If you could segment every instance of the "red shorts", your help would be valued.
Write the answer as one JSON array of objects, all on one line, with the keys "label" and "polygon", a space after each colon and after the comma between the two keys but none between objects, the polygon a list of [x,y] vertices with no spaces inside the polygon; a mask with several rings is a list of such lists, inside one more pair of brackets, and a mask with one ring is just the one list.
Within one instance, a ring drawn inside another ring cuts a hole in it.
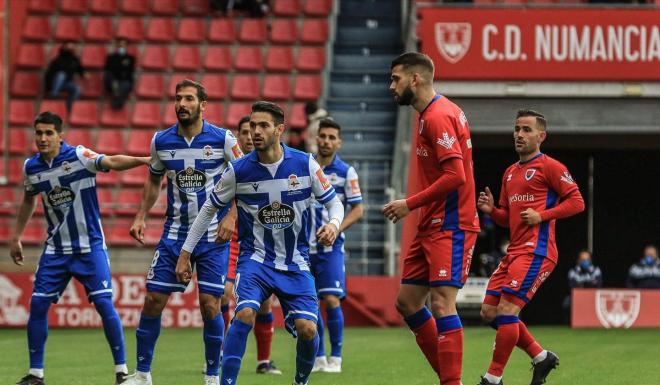
[{"label": "red shorts", "polygon": [[237,231],[235,231],[230,242],[230,252],[228,265],[227,272],[227,281],[231,282],[235,282],[236,276],[236,268],[237,260],[239,252],[239,244],[237,240]]},{"label": "red shorts", "polygon": [[467,278],[478,233],[459,230],[446,230],[418,236],[414,239],[407,255],[403,260],[401,283],[428,286],[453,286],[461,288],[464,284]]},{"label": "red shorts", "polygon": [[536,293],[538,289],[556,267],[556,263],[545,257],[540,255],[530,254],[522,254],[520,255],[506,255],[502,260],[490,278],[487,288],[484,304],[495,306],[499,304],[500,299],[503,295],[507,301],[515,304],[522,308],[529,302]]}]

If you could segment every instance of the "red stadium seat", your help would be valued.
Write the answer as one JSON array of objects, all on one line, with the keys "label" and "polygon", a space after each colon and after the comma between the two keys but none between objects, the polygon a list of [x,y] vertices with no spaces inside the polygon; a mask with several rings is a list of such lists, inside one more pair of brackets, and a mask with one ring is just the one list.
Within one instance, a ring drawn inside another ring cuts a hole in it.
[{"label": "red stadium seat", "polygon": [[104,67],[107,54],[106,47],[103,45],[85,44],[81,55],[82,65],[87,69],[101,69]]},{"label": "red stadium seat", "polygon": [[55,0],[30,0],[28,7],[29,13],[34,13],[53,14],[56,9]]},{"label": "red stadium seat", "polygon": [[210,43],[232,43],[236,40],[236,36],[234,20],[229,18],[215,18],[211,20],[207,37]]},{"label": "red stadium seat", "polygon": [[149,0],[121,0],[120,10],[122,14],[129,14],[142,16],[147,14],[149,10]]},{"label": "red stadium seat", "polygon": [[39,94],[41,89],[40,82],[40,74],[36,72],[28,72],[16,71],[11,79],[11,95],[15,97],[35,97]]},{"label": "red stadium seat", "polygon": [[172,66],[175,70],[188,71],[196,71],[200,69],[201,63],[199,49],[197,46],[183,45],[179,45],[176,49],[173,57],[173,61]]},{"label": "red stadium seat", "polygon": [[113,32],[112,19],[108,17],[90,17],[87,22],[85,33],[85,38],[87,41],[108,42],[113,39]]},{"label": "red stadium seat", "polygon": [[234,102],[229,104],[229,106],[226,121],[226,126],[231,128],[237,127],[240,120],[243,116],[250,115],[252,103],[246,102]]},{"label": "red stadium seat", "polygon": [[232,55],[229,47],[215,46],[209,46],[206,51],[203,66],[205,70],[210,71],[228,71],[231,67],[231,61]]},{"label": "red stadium seat", "polygon": [[34,111],[33,100],[9,100],[9,124],[15,125],[26,126],[24,125],[31,126],[33,122],[35,116]]},{"label": "red stadium seat", "polygon": [[[149,170],[145,167],[136,167],[126,171],[122,171],[119,177],[119,180],[123,186],[144,186],[144,182],[149,176]],[[149,142],[146,145],[146,153],[135,154],[145,156],[149,155]]]},{"label": "red stadium seat", "polygon": [[256,100],[259,95],[259,78],[255,75],[234,75],[232,82],[231,88],[230,95],[233,99],[240,100]]},{"label": "red stadium seat", "polygon": [[199,18],[182,18],[179,23],[177,33],[177,38],[180,42],[189,43],[201,43],[205,38],[205,28],[204,21]]},{"label": "red stadium seat", "polygon": [[136,89],[136,95],[141,98],[150,99],[161,99],[164,95],[164,81],[163,76],[159,73],[143,73],[138,79],[138,83]]},{"label": "red stadium seat", "polygon": [[328,25],[326,19],[305,19],[302,24],[300,40],[302,43],[313,44],[325,44],[328,38]]},{"label": "red stadium seat", "polygon": [[91,13],[98,14],[110,15],[116,13],[118,9],[116,0],[90,0],[90,9]]},{"label": "red stadium seat", "polygon": [[274,0],[274,4],[272,6],[273,13],[277,16],[292,17],[298,16],[300,12],[300,5],[298,0]]},{"label": "red stadium seat", "polygon": [[326,57],[325,56],[325,48],[321,47],[300,47],[298,53],[296,64],[296,70],[304,72],[318,72],[322,70],[325,66]]},{"label": "red stadium seat", "polygon": [[[179,73],[175,73],[170,77],[169,84],[167,88],[167,93],[166,91],[168,97],[173,99],[176,94],[176,84],[186,79],[196,81],[196,75],[193,73],[185,74]],[[205,85],[208,93],[208,85]]]},{"label": "red stadium seat", "polygon": [[39,245],[43,244],[46,239],[46,229],[43,218],[32,217],[28,223],[25,228],[25,230],[21,239],[24,244],[33,245]]},{"label": "red stadium seat", "polygon": [[104,128],[98,131],[95,149],[97,151],[108,154],[120,154],[124,152],[124,137],[122,129],[116,129]]},{"label": "red stadium seat", "polygon": [[49,40],[51,36],[49,18],[44,16],[30,16],[26,18],[23,28],[22,36],[24,39],[36,41],[45,41]]},{"label": "red stadium seat", "polygon": [[174,29],[173,20],[170,18],[152,18],[147,28],[146,39],[150,41],[155,42],[168,43],[174,40]]},{"label": "red stadium seat", "polygon": [[74,126],[78,126],[93,127],[98,125],[97,101],[79,101],[75,103],[74,102],[70,116],[70,124]]},{"label": "red stadium seat", "polygon": [[101,117],[101,126],[128,127],[128,108],[126,104],[122,109],[118,110],[113,109],[108,103],[104,107]]},{"label": "red stadium seat", "polygon": [[180,8],[183,14],[186,15],[203,16],[208,15],[210,11],[209,2],[208,0],[187,0],[180,3]]},{"label": "red stadium seat", "polygon": [[75,14],[82,14],[87,12],[87,0],[60,0],[60,12],[64,13]]},{"label": "red stadium seat", "polygon": [[217,126],[223,126],[225,118],[224,113],[224,106],[220,103],[208,103],[205,110],[203,114],[203,118],[209,122]]},{"label": "red stadium seat", "polygon": [[298,75],[295,82],[294,93],[293,95],[296,100],[304,100],[313,101],[318,99],[320,95],[321,91],[321,80],[319,76],[309,75]]},{"label": "red stadium seat", "polygon": [[296,42],[297,38],[297,26],[295,20],[287,19],[275,19],[272,23],[270,31],[270,41],[274,43],[285,44],[292,44]]},{"label": "red stadium seat", "polygon": [[162,115],[161,114],[161,106],[159,102],[144,102],[140,101],[135,103],[132,115],[131,122],[132,125],[142,127],[155,128],[159,126]]},{"label": "red stadium seat", "polygon": [[138,42],[143,40],[143,25],[142,18],[138,17],[121,17],[118,22],[117,27],[116,37],[125,39],[132,42]]},{"label": "red stadium seat", "polygon": [[147,45],[144,50],[142,57],[140,61],[140,65],[145,69],[160,70],[166,70],[169,66],[169,51],[168,46],[164,45]]},{"label": "red stadium seat", "polygon": [[67,143],[73,146],[83,145],[96,151],[93,147],[93,143],[90,130],[82,128],[72,128],[64,132],[64,137]]},{"label": "red stadium seat", "polygon": [[[144,242],[145,246],[154,246],[158,244],[162,235],[163,231],[163,225],[164,213],[158,216],[162,217],[158,219],[151,219],[147,221],[146,226],[144,232]],[[150,217],[155,217],[154,210],[153,208],[149,213]],[[166,194],[160,194],[164,196]]]},{"label": "red stadium seat", "polygon": [[303,129],[308,126],[307,120],[307,116],[304,109],[304,103],[294,103],[288,115],[288,126],[299,129]]},{"label": "red stadium seat", "polygon": [[240,46],[236,51],[234,64],[234,68],[238,71],[251,72],[260,72],[263,68],[262,56],[261,47],[245,46]]},{"label": "red stadium seat", "polygon": [[[25,158],[22,156],[18,157],[14,157],[10,158],[9,163],[9,168],[8,173],[5,174],[4,170],[0,167],[0,175],[7,175],[9,185],[22,185],[23,181],[23,169]],[[4,162],[0,162],[2,167],[4,167]]]},{"label": "red stadium seat", "polygon": [[134,216],[137,212],[140,206],[141,201],[142,189],[131,188],[129,189],[120,189],[119,194],[120,199],[118,199],[115,211],[117,215],[130,216]]},{"label": "red stadium seat", "polygon": [[28,133],[33,133],[26,128],[9,128],[9,136],[8,149],[10,154],[17,155],[25,155],[29,153],[31,148],[31,144],[28,138]]},{"label": "red stadium seat", "polygon": [[293,52],[291,47],[280,47],[272,46],[268,51],[266,57],[266,62],[265,67],[267,71],[272,72],[291,72],[293,68]]},{"label": "red stadium seat", "polygon": [[162,119],[161,123],[162,127],[169,127],[178,122],[176,114],[174,109],[174,105],[170,103],[164,107],[165,111],[164,115],[162,115]]},{"label": "red stadium seat", "polygon": [[55,39],[59,41],[77,41],[81,40],[82,34],[82,29],[81,18],[76,16],[62,16],[57,18],[58,20],[55,29]]},{"label": "red stadium seat", "polygon": [[41,69],[45,67],[45,56],[43,46],[40,44],[21,44],[19,48],[18,55],[16,61],[17,66],[20,68],[26,68]]},{"label": "red stadium seat", "polygon": [[228,93],[228,86],[227,79],[226,75],[222,74],[207,74],[202,77],[201,83],[205,86],[208,96],[209,100],[221,100],[226,98]]},{"label": "red stadium seat", "polygon": [[66,109],[65,101],[61,100],[43,100],[40,107],[39,112],[49,111],[53,113],[58,115],[62,119],[65,124],[68,123],[68,112]]},{"label": "red stadium seat", "polygon": [[97,196],[100,208],[100,212],[102,216],[106,217],[114,215],[115,209],[114,188],[112,187],[109,188],[101,187],[97,189]]},{"label": "red stadium seat", "polygon": [[89,77],[82,79],[82,97],[87,99],[92,98],[96,99],[103,94],[103,85],[102,74],[98,72],[94,73],[89,73]]},{"label": "red stadium seat", "polygon": [[[133,219],[127,218],[117,218],[112,221],[110,228],[105,230],[105,233],[108,234],[107,242],[112,245],[119,246],[135,246],[140,244],[136,240],[132,238],[129,232],[133,222]],[[137,170],[141,168],[137,168],[132,170]]]},{"label": "red stadium seat", "polygon": [[9,243],[11,235],[11,229],[15,222],[16,221],[12,218],[6,217],[0,217],[0,244],[5,244]]},{"label": "red stadium seat", "polygon": [[162,0],[154,1],[152,0],[151,5],[151,9],[154,14],[165,16],[175,16],[179,13],[178,6],[178,0]]},{"label": "red stadium seat", "polygon": [[119,181],[119,172],[114,171],[111,171],[107,172],[99,172],[96,177],[97,185],[106,186],[114,186],[118,185]]},{"label": "red stadium seat", "polygon": [[240,27],[239,36],[239,40],[241,43],[254,44],[262,44],[266,42],[267,34],[267,27],[265,19],[257,19],[245,18],[242,22]]},{"label": "red stadium seat", "polygon": [[127,152],[132,155],[141,156],[146,156],[150,154],[150,146],[152,138],[153,138],[154,132],[150,130],[131,130],[127,147]]},{"label": "red stadium seat", "polygon": [[332,7],[332,0],[306,0],[304,10],[305,15],[315,17],[327,17],[329,14]]},{"label": "red stadium seat", "polygon": [[[16,212],[17,196],[15,192],[16,188],[9,186],[0,186],[0,196],[2,196],[2,200],[0,200],[0,215],[11,215]],[[11,226],[8,227],[11,228]]]},{"label": "red stadium seat", "polygon": [[266,75],[264,79],[263,88],[261,95],[265,100],[285,100],[291,97],[290,81],[288,75]]}]

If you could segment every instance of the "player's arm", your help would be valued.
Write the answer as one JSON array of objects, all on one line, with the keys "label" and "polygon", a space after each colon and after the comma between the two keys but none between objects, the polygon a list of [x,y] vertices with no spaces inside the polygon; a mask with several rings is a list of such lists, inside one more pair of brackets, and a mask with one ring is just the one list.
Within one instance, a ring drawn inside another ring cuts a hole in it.
[{"label": "player's arm", "polygon": [[357,173],[353,167],[350,167],[347,173],[346,182],[344,189],[345,191],[347,204],[351,207],[349,211],[345,216],[341,224],[339,231],[342,232],[359,220],[363,215],[364,211],[364,207],[362,203],[361,190],[359,184]]},{"label": "player's arm", "polygon": [[427,188],[406,199],[407,206],[410,210],[414,210],[418,208],[436,201],[443,200],[451,192],[457,189],[466,182],[466,178],[463,166],[463,162],[461,158],[457,157],[452,157],[440,162],[441,176]]},{"label": "player's arm", "polygon": [[[487,185],[484,192],[480,192],[477,202],[477,207],[483,212],[490,215],[494,222],[498,225],[502,227],[509,227],[509,221],[508,223],[509,216],[508,207],[504,206],[497,208],[494,203],[494,198],[492,192]],[[502,189],[501,196],[506,196],[504,190],[505,186],[503,183]]]},{"label": "player's arm", "polygon": [[584,201],[577,186],[563,164],[557,162],[555,163],[550,163],[546,171],[547,175],[547,182],[550,188],[556,192],[560,200],[555,207],[537,212],[530,208],[520,213],[522,220],[529,225],[535,225],[544,222],[569,217],[577,214],[583,211],[585,207]]},{"label": "player's arm", "polygon": [[197,216],[190,229],[180,253],[176,268],[177,279],[181,282],[189,282],[192,277],[192,268],[190,262],[191,253],[203,235],[207,232],[210,225],[218,210],[222,209],[231,204],[234,199],[236,191],[236,181],[233,167],[230,163],[223,173],[220,180],[202,207]]},{"label": "player's arm", "polygon": [[100,156],[100,160],[98,162],[102,169],[106,170],[110,170],[121,171],[133,168],[144,165],[150,164],[150,157],[136,157],[124,155],[114,155],[110,156]]},{"label": "player's arm", "polygon": [[13,229],[10,244],[10,254],[15,264],[19,265],[23,265],[24,258],[23,253],[21,239],[26,226],[36,207],[36,195],[29,193],[31,192],[25,191],[23,199],[19,208],[15,227]]},{"label": "player's arm", "polygon": [[323,204],[328,211],[329,222],[319,228],[316,234],[318,242],[323,245],[328,246],[332,245],[339,234],[339,230],[344,217],[344,209],[343,205],[337,196],[335,191],[323,171],[314,158],[310,154],[309,159],[309,167],[311,182],[311,186],[312,192],[319,203]]},{"label": "player's arm", "polygon": [[539,212],[542,222],[569,217],[577,214],[583,211],[585,207],[583,199],[578,189],[575,189],[564,198],[561,201],[558,205],[550,209]]},{"label": "player's arm", "polygon": [[345,216],[338,231],[342,232],[347,229],[356,222],[363,216],[364,210],[364,206],[362,203],[351,205],[349,212]]},{"label": "player's arm", "polygon": [[160,194],[162,179],[165,174],[166,170],[165,166],[160,159],[157,152],[155,143],[156,135],[154,135],[150,147],[151,156],[149,166],[149,176],[145,182],[143,189],[142,196],[139,208],[129,232],[132,237],[142,244],[144,244],[144,230],[146,226],[145,219],[148,212],[155,204]]},{"label": "player's arm", "polygon": [[[237,216],[237,210],[235,202],[232,201],[231,206],[227,214],[223,217],[218,226],[218,230],[216,242],[221,243],[229,242],[234,232]],[[224,145],[225,159],[234,160],[243,157],[244,155],[238,144],[237,139],[230,130],[226,130]]]}]

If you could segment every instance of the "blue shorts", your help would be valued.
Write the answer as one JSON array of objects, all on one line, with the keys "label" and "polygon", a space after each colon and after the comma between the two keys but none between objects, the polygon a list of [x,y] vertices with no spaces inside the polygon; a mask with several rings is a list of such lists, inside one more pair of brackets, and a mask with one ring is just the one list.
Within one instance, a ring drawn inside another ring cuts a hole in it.
[{"label": "blue shorts", "polygon": [[280,271],[252,260],[246,260],[241,262],[236,274],[235,290],[237,306],[235,311],[237,313],[244,308],[248,307],[258,311],[262,303],[273,294],[277,296],[281,305],[285,323],[291,333],[294,319],[306,319],[316,322],[318,309],[313,277],[309,271]]},{"label": "blue shorts", "polygon": [[[191,264],[197,275],[199,292],[208,294],[218,297],[223,295],[229,251],[229,243],[220,244],[209,242],[199,242],[191,254]],[[146,291],[163,293],[184,292],[188,284],[178,282],[175,271],[180,252],[184,242],[165,239],[161,239],[157,246],[147,277]]]},{"label": "blue shorts", "polygon": [[112,281],[110,270],[109,258],[106,250],[101,249],[82,254],[42,254],[39,263],[34,282],[33,296],[52,298],[52,302],[57,302],[61,294],[73,276],[84,286],[90,302],[97,298],[104,297],[112,297]]},{"label": "blue shorts", "polygon": [[340,298],[346,297],[345,286],[345,275],[344,254],[340,248],[333,248],[332,252],[323,252],[321,251],[317,254],[310,254],[310,261],[312,274],[315,278],[316,291],[321,298],[325,295],[334,295]]}]

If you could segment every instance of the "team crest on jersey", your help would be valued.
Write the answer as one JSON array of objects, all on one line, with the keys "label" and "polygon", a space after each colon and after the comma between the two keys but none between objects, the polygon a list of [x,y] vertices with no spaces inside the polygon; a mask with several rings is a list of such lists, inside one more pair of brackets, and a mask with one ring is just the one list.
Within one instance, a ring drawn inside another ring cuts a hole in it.
[{"label": "team crest on jersey", "polygon": [[440,22],[435,24],[435,41],[439,52],[443,58],[452,64],[456,63],[462,59],[469,50],[471,42],[471,23],[454,23]]},{"label": "team crest on jersey", "polygon": [[574,184],[574,181],[572,177],[568,171],[566,171],[562,174],[564,175],[560,177],[560,180],[568,184]]},{"label": "team crest on jersey", "polygon": [[316,171],[316,175],[317,175],[319,181],[324,189],[327,189],[331,187],[331,185],[325,175],[321,169],[320,169]]},{"label": "team crest on jersey", "polygon": [[447,132],[443,132],[443,137],[437,139],[436,143],[440,145],[448,150],[451,148],[456,141],[456,138],[453,136],[450,137]]},{"label": "team crest on jersey", "polygon": [[176,174],[175,179],[176,185],[179,190],[185,193],[195,193],[203,189],[206,184],[207,179],[205,173],[190,166],[185,169],[180,171]]},{"label": "team crest on jersey", "polygon": [[531,169],[527,169],[525,173],[525,180],[530,181],[534,176],[536,172],[536,169],[530,168]]},{"label": "team crest on jersey", "polygon": [[297,189],[300,184],[300,183],[298,180],[297,175],[293,174],[290,174],[288,178],[288,188],[289,190],[293,190]]},{"label": "team crest on jersey", "polygon": [[54,208],[59,210],[63,210],[67,209],[72,206],[73,202],[75,198],[75,193],[69,187],[55,186],[47,195],[47,199],[50,206]]},{"label": "team crest on jersey", "polygon": [[209,160],[213,155],[213,148],[209,145],[207,145],[203,147],[203,153],[204,159]]},{"label": "team crest on jersey", "polygon": [[603,327],[608,328],[630,328],[635,322],[639,315],[641,300],[641,293],[637,291],[603,290],[597,290],[596,295],[596,314]]},{"label": "team crest on jersey", "polygon": [[69,173],[70,172],[72,168],[68,161],[63,161],[61,165],[62,169],[65,173]]},{"label": "team crest on jersey", "polygon": [[295,220],[295,212],[293,207],[277,201],[275,201],[270,204],[260,209],[257,216],[260,223],[266,228],[272,230],[285,229],[291,226]]}]

